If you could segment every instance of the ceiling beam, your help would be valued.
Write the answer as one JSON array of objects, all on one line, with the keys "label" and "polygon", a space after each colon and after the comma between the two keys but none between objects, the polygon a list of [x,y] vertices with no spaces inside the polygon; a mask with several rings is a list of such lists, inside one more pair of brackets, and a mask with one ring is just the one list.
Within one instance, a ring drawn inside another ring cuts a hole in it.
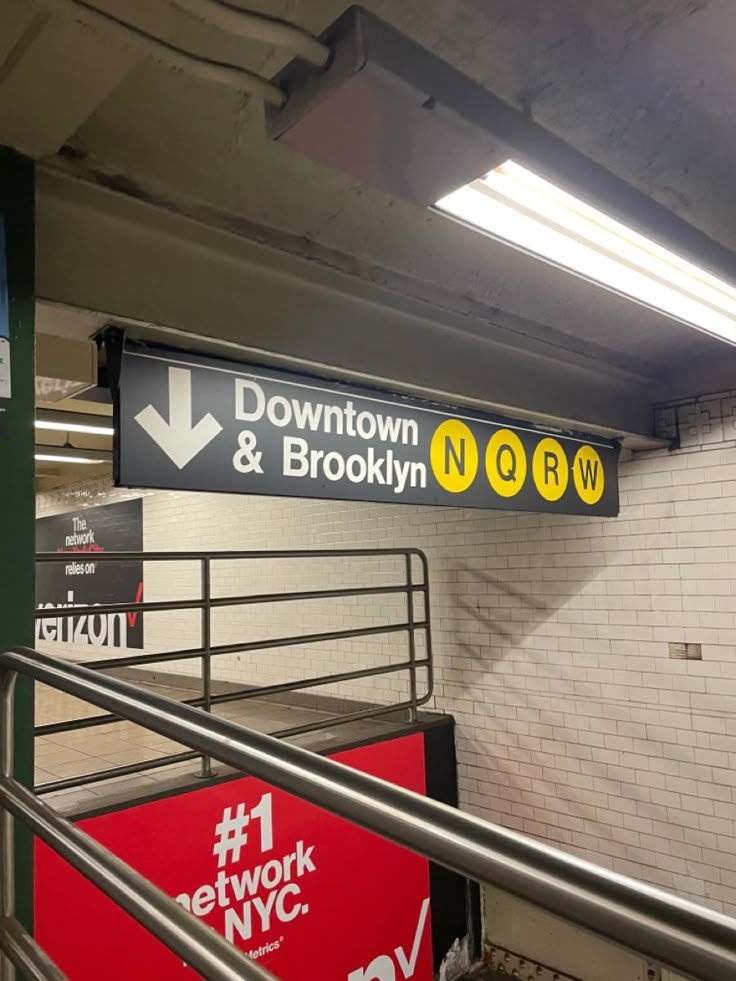
[{"label": "ceiling beam", "polygon": [[49,12],[36,10],[0,66],[0,142],[34,158],[55,153],[90,116],[141,58],[137,53],[71,20],[52,16]]},{"label": "ceiling beam", "polygon": [[[449,311],[386,290],[358,278],[116,192],[62,175],[43,171],[39,174],[37,198],[37,294],[40,299],[106,313],[111,318],[155,325],[236,345],[243,359],[273,364],[284,358],[328,367],[324,374],[346,374],[370,384],[392,385],[421,394],[439,394],[500,412],[614,433],[649,433],[651,425],[648,398],[653,379],[623,369],[599,353],[565,349],[559,339],[520,330]],[[161,333],[151,326],[133,332],[161,340]]]}]

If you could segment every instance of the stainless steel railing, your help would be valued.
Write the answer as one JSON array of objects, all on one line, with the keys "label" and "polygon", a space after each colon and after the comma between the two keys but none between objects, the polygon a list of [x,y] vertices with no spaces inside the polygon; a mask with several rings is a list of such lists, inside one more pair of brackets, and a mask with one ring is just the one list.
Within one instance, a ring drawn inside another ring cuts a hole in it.
[{"label": "stainless steel railing", "polygon": [[[190,563],[198,568],[201,595],[194,598],[72,606],[45,606],[35,611],[36,621],[65,620],[74,617],[196,611],[201,612],[199,646],[185,649],[135,654],[86,661],[86,667],[100,671],[194,660],[201,663],[201,694],[184,702],[211,712],[216,705],[318,689],[325,686],[398,675],[407,678],[408,698],[385,705],[374,705],[282,729],[272,734],[284,739],[349,723],[405,713],[410,721],[416,721],[418,709],[432,698],[433,680],[429,570],[425,553],[415,548],[346,549],[229,551],[192,552],[178,551],[86,553],[85,558],[96,563]],[[406,642],[406,657],[399,661],[274,684],[213,693],[212,660],[220,656],[391,635]],[[212,644],[213,611],[278,603],[315,602],[349,598],[371,599],[386,596],[403,596],[405,604],[405,620],[388,619],[362,626],[219,644]],[[394,560],[403,581],[375,581],[368,585],[213,596],[212,575],[219,563],[316,560],[329,560],[331,572],[339,571],[339,560]],[[210,776],[210,761],[194,751],[186,751],[47,782],[36,787],[37,793],[46,794],[201,758],[201,776]],[[35,735],[45,736],[107,725],[120,719],[108,714],[37,725]],[[38,553],[35,559],[40,566],[66,564],[78,552]]]},{"label": "stainless steel railing", "polygon": [[[54,659],[29,651],[22,650],[0,657],[0,981],[16,981],[16,972],[29,981],[68,981],[67,977],[50,959],[15,917],[14,818],[22,821],[43,841],[203,977],[217,981],[276,981],[272,974],[247,957],[220,935],[193,916],[162,891],[42,801],[13,778],[13,690],[17,672],[25,673],[41,680],[28,666],[31,661],[54,663]],[[83,682],[76,690],[86,689]]]},{"label": "stainless steel railing", "polygon": [[[211,716],[200,709],[140,690],[132,685],[22,647],[0,655],[3,699],[2,752],[3,771],[0,781],[0,808],[4,808],[0,844],[3,865],[0,949],[18,965],[17,926],[12,919],[12,872],[7,872],[12,851],[12,815],[30,825],[32,829],[208,979],[269,977],[255,964],[243,968],[241,955],[183,910],[172,910],[172,901],[111,856],[12,779],[10,748],[12,675],[21,673],[175,740],[236,769],[247,772],[410,849],[475,881],[489,882],[592,931],[699,981],[736,981],[736,921],[411,792],[279,740]],[[57,978],[42,966],[42,952],[36,951],[39,981]],[[28,949],[34,943],[25,935],[22,941]],[[13,981],[12,973],[4,974],[1,981]]]}]

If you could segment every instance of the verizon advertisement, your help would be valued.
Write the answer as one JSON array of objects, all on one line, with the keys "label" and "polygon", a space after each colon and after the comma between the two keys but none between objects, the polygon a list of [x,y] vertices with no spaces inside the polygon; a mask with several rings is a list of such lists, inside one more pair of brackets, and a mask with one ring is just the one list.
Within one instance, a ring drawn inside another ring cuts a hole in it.
[{"label": "verizon advertisement", "polygon": [[[68,562],[37,562],[36,605],[39,610],[56,607],[69,608],[127,602],[131,603],[143,601],[143,562],[97,562],[94,557],[101,553],[143,550],[142,499],[137,499],[43,518],[37,520],[37,552],[69,553]],[[110,613],[94,615],[57,615],[36,620],[36,641],[115,648],[143,648],[143,616],[137,613]]]},{"label": "verizon advertisement", "polygon": [[[418,856],[252,777],[245,777],[80,821],[79,826],[146,876],[192,913],[285,981],[318,978],[323,981],[433,981],[429,863]],[[199,977],[43,844],[36,843],[36,937],[73,981],[130,981],[183,981]],[[414,791],[425,793],[424,735],[416,734],[335,754],[336,760]]]}]

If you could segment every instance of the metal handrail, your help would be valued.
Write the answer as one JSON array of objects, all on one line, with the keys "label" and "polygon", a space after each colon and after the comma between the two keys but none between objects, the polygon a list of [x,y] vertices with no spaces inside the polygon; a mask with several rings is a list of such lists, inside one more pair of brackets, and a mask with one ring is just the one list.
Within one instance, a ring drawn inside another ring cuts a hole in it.
[{"label": "metal handrail", "polygon": [[[688,976],[705,981],[736,981],[736,921],[467,814],[305,750],[152,693],[140,691],[132,685],[23,647],[0,655],[0,669],[6,676],[19,672],[182,743],[229,766],[255,776],[418,853],[473,880],[490,883]],[[0,806],[19,808],[8,795],[6,782],[0,785]],[[7,849],[7,834],[1,844]]]},{"label": "metal handrail", "polygon": [[[426,556],[419,548],[380,548],[220,551],[137,551],[89,553],[88,558],[96,563],[155,562],[196,562],[200,568],[200,596],[190,599],[36,608],[36,621],[77,616],[167,612],[191,610],[201,612],[199,646],[179,650],[128,655],[84,662],[87,668],[101,670],[170,663],[194,659],[201,661],[201,693],[183,702],[211,711],[216,704],[301,691],[311,688],[405,672],[408,677],[408,698],[401,701],[332,715],[271,733],[279,738],[291,738],[323,729],[406,712],[410,722],[416,722],[419,708],[431,700],[434,682],[430,614],[429,570]],[[408,659],[395,663],[216,694],[212,690],[212,658],[222,655],[265,651],[285,647],[376,637],[384,635],[407,635]],[[406,620],[359,627],[212,645],[212,610],[275,603],[391,595],[396,594],[406,596]],[[289,591],[212,597],[211,583],[212,563],[223,561],[323,559],[390,558],[403,560],[404,581],[398,584]],[[116,777],[123,777],[198,758],[196,753],[176,753],[43,783],[35,789],[42,794],[74,788]],[[73,719],[37,726],[34,733],[40,737],[118,722],[120,718],[108,715]],[[75,552],[38,552],[36,561],[45,564],[65,564]],[[212,776],[209,758],[201,756],[201,777]],[[424,597],[422,616],[415,617],[415,594]],[[421,581],[414,581],[412,559],[417,558],[421,566]],[[425,639],[424,649],[418,657],[416,635],[420,631]],[[425,672],[426,684],[419,693],[417,679],[418,671]]]},{"label": "metal handrail", "polygon": [[[14,726],[13,693],[16,676],[23,669],[17,665],[10,668],[0,657],[0,981],[16,981],[16,970],[28,981],[70,981],[20,924],[15,915],[14,818],[23,822],[39,838],[198,973],[213,981],[278,981],[272,973],[250,959],[222,936],[187,911],[173,899],[37,797],[13,778],[13,738]],[[31,651],[15,652],[41,659],[46,657]]]},{"label": "metal handrail", "polygon": [[[274,978],[272,974],[246,957],[222,936],[199,920],[191,917],[185,909],[148,880],[40,800],[35,795],[12,778],[0,777],[0,799],[9,812],[22,821],[43,841],[174,952],[181,956],[185,963],[212,981],[240,981],[244,978],[262,981]],[[13,920],[17,931],[20,924]],[[0,935],[0,948],[4,944]],[[26,933],[26,945],[30,939]]]}]

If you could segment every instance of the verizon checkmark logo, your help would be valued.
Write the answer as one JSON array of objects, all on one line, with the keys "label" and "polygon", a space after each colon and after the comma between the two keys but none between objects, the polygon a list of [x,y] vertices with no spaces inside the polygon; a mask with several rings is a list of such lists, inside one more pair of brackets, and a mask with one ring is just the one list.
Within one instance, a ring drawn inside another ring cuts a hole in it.
[{"label": "verizon checkmark logo", "polygon": [[422,902],[410,952],[408,956],[404,948],[399,946],[390,954],[386,953],[378,956],[366,967],[350,972],[347,981],[397,981],[398,973],[396,969],[397,963],[401,971],[401,976],[408,981],[415,973],[430,904],[429,897]]},{"label": "verizon checkmark logo", "polygon": [[[141,603],[143,599],[143,592],[144,586],[143,582],[139,582],[136,592],[135,601],[136,604]],[[135,626],[138,618],[139,612],[127,613],[128,624],[132,630]]]}]

